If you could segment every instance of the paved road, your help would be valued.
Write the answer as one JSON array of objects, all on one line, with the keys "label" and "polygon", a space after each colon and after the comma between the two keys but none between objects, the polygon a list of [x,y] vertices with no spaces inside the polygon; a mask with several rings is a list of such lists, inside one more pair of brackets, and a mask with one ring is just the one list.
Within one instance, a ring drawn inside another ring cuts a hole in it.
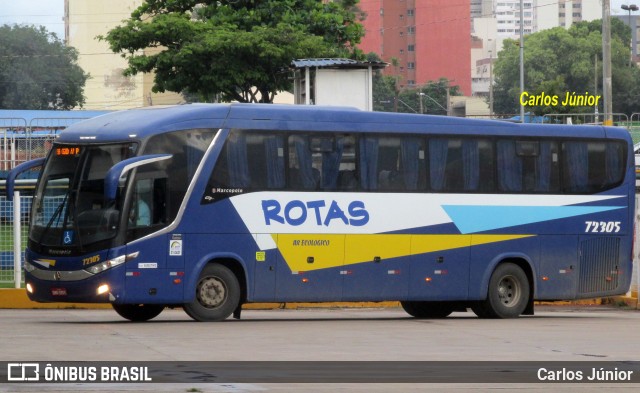
[{"label": "paved road", "polygon": [[[128,323],[110,310],[0,310],[0,360],[5,362],[26,361],[52,362],[71,361],[278,361],[531,361],[547,362],[563,361],[570,365],[585,361],[640,361],[640,312],[602,307],[560,307],[538,307],[536,316],[509,320],[480,320],[471,313],[455,313],[449,318],[438,320],[417,320],[409,317],[400,309],[348,309],[244,311],[241,321],[230,320],[220,323],[195,323],[181,310],[166,310],[155,320],[145,323]],[[605,388],[600,384],[573,384],[551,385],[539,383],[531,385],[483,384],[298,384],[237,383],[219,384],[132,384],[40,384],[36,385],[18,384],[0,386],[0,392],[63,391],[154,391],[249,392],[253,391],[288,392],[307,391],[332,392],[338,389],[355,392],[417,391],[490,391],[499,390],[596,392]],[[640,384],[607,384],[607,389],[617,392],[638,391]]]}]

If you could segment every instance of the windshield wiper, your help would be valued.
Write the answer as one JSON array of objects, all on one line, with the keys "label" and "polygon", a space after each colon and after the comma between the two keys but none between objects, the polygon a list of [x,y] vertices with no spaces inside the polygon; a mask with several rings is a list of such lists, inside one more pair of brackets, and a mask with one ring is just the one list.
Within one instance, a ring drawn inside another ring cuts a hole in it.
[{"label": "windshield wiper", "polygon": [[66,204],[69,196],[71,192],[71,187],[66,192],[61,203],[57,206],[55,211],[53,213],[47,224],[43,230],[39,238],[38,243],[42,244],[42,242],[45,236],[49,231],[55,221],[59,222],[59,217],[63,211]]}]

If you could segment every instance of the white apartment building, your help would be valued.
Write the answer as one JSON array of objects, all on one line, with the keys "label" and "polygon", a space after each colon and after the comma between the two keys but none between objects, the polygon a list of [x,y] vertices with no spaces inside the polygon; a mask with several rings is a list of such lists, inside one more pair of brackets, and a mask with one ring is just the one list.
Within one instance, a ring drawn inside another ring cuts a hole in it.
[{"label": "white apartment building", "polygon": [[[472,95],[488,96],[491,76],[491,68],[490,64],[494,62],[502,46],[503,39],[518,39],[520,32],[520,0],[471,0],[472,9],[471,13],[473,42],[482,41],[482,47],[472,47],[472,64],[471,68],[472,82]],[[567,28],[578,21],[589,21],[602,18],[602,5],[600,0],[523,0],[524,35],[560,26]],[[474,15],[474,5],[476,11]]]},{"label": "white apartment building", "polygon": [[568,28],[574,23],[582,21],[590,21],[602,18],[602,5],[600,0],[537,0],[536,3],[537,24],[536,31],[539,31],[560,26]]},{"label": "white apartment building", "polygon": [[[519,37],[520,31],[520,0],[498,0],[494,2],[494,12],[497,23],[497,36],[505,38],[514,38]],[[524,34],[528,34],[534,32],[535,21],[534,0],[525,0],[523,3],[523,18]]]}]

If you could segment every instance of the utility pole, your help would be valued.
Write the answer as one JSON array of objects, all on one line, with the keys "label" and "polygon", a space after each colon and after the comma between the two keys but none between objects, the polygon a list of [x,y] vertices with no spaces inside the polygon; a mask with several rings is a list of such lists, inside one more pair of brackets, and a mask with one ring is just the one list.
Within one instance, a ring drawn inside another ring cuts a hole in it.
[{"label": "utility pole", "polygon": [[[598,61],[598,56],[596,53],[594,56],[594,63],[595,61],[594,70],[594,95],[597,96],[598,90],[598,79],[597,75]],[[598,109],[598,105],[596,102],[595,107],[595,112],[594,110],[595,117],[594,122],[597,124],[599,122]]]},{"label": "utility pole", "polygon": [[[524,17],[523,0],[520,0],[520,95],[524,92],[524,34]],[[525,121],[525,117],[524,106],[520,104],[520,114],[521,122],[524,123]]]},{"label": "utility pole", "polygon": [[613,125],[612,114],[612,84],[611,61],[611,37],[610,14],[610,0],[603,0],[602,5],[603,9],[602,24],[603,66],[603,81],[604,121],[603,125]]},{"label": "utility pole", "polygon": [[[446,91],[446,101],[447,99],[446,108],[446,116],[451,116],[451,106],[450,91],[450,87],[447,83]],[[448,83],[450,82],[446,82]]]},{"label": "utility pole", "polygon": [[489,91],[489,113],[491,119],[493,116],[493,77],[492,66],[493,58],[492,56],[493,54],[491,50],[489,51],[490,55],[489,74],[490,74]]}]

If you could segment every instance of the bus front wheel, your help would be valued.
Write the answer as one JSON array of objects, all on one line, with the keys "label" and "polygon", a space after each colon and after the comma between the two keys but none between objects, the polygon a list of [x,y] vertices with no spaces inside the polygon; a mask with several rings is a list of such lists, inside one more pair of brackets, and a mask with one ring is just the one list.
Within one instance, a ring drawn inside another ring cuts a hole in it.
[{"label": "bus front wheel", "polygon": [[487,296],[486,300],[479,302],[472,307],[473,312],[480,318],[516,318],[524,311],[529,301],[530,289],[528,280],[524,271],[518,265],[511,263],[505,263],[498,266],[493,273],[490,279]]},{"label": "bus front wheel", "polygon": [[165,307],[164,305],[150,304],[118,304],[112,303],[112,307],[119,315],[128,320],[134,322],[142,322],[147,321],[156,317],[163,311]]},{"label": "bus front wheel", "polygon": [[453,307],[443,302],[412,301],[400,301],[402,308],[410,315],[418,319],[437,318],[444,318],[451,314],[453,310]]},{"label": "bus front wheel", "polygon": [[195,299],[190,303],[184,304],[184,309],[186,313],[196,321],[220,321],[225,319],[234,312],[240,301],[240,286],[237,278],[233,272],[225,266],[218,264],[210,264],[205,267],[199,277],[195,290]]}]

